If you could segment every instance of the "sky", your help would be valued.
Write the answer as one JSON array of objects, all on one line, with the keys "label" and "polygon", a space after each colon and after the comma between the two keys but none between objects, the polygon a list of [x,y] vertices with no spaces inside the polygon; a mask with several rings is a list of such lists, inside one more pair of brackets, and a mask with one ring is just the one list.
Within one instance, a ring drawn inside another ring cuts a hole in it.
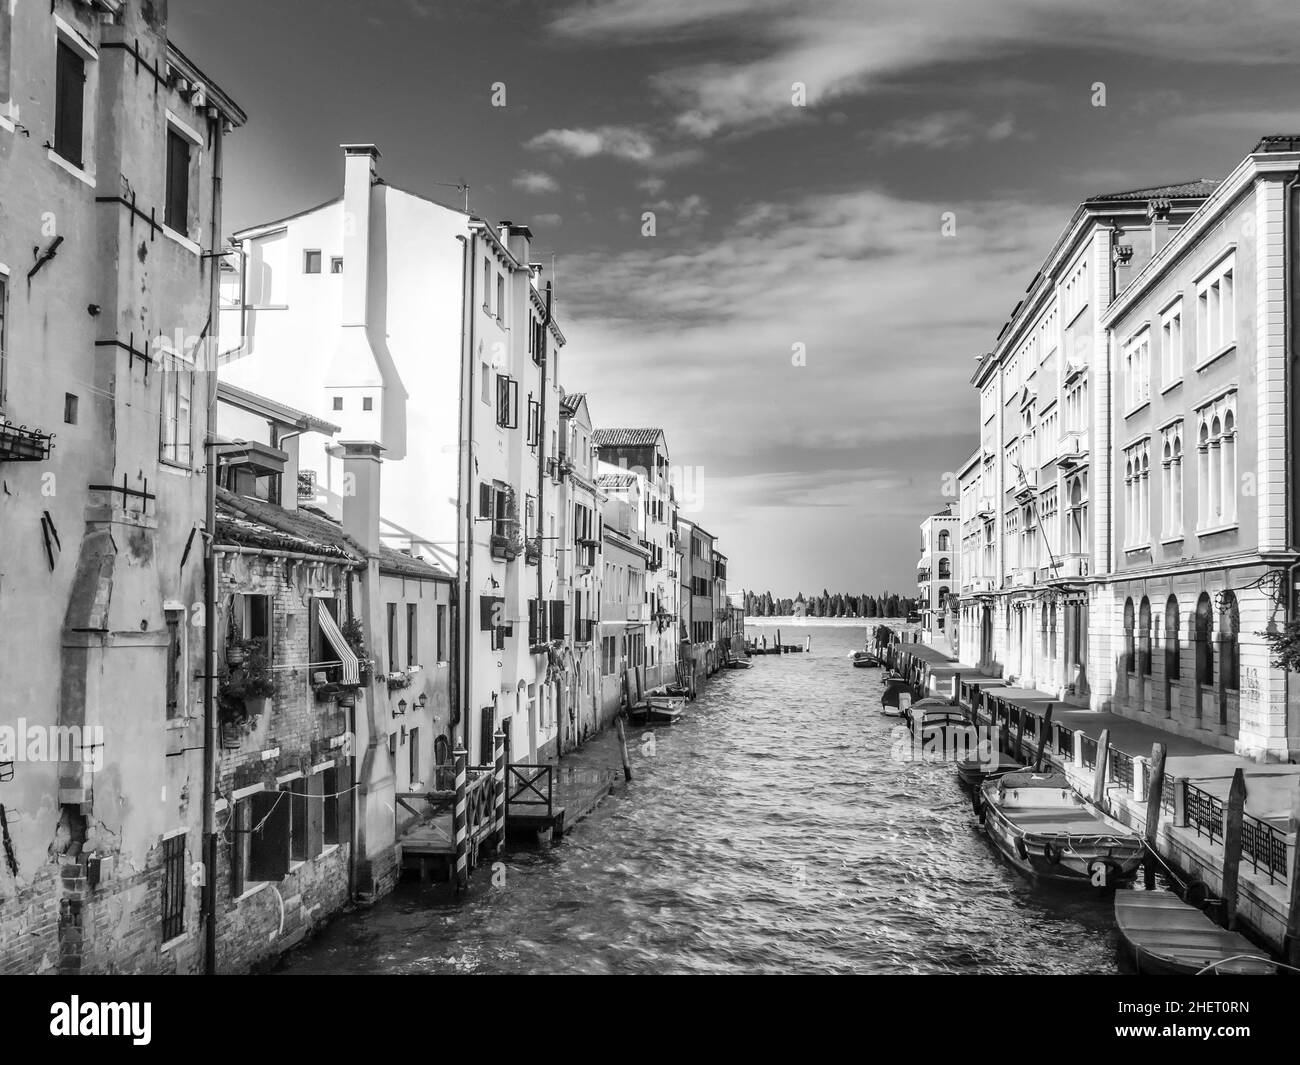
[{"label": "sky", "polygon": [[1300,3],[1289,0],[620,0],[170,0],[171,36],[251,117],[226,143],[226,217],[228,232],[336,197],[343,181],[339,143],[378,143],[385,180],[457,205],[465,183],[474,215],[530,224],[536,261],[555,261],[558,318],[566,336],[560,384],[586,394],[597,427],[663,427],[678,474],[696,502],[691,517],[720,538],[732,590],[913,592],[921,519],[949,502],[943,488],[977,444],[977,401],[968,380],[1080,200],[1100,193],[1225,174],[1267,133],[1300,133]]}]

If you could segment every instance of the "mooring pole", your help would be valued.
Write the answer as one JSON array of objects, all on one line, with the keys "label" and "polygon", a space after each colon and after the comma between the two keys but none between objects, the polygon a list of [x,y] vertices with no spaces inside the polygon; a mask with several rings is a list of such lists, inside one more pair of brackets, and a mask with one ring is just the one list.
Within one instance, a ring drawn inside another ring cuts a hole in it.
[{"label": "mooring pole", "polygon": [[1046,742],[1051,733],[1053,704],[1049,702],[1039,725],[1039,735],[1033,770],[1037,772],[1041,771]]},{"label": "mooring pole", "polygon": [[625,779],[626,782],[632,782],[633,774],[630,763],[625,726],[622,717],[617,717],[615,721]]},{"label": "mooring pole", "polygon": [[1224,841],[1223,896],[1225,907],[1226,927],[1230,930],[1236,929],[1237,919],[1239,865],[1242,851],[1243,837],[1244,808],[1246,797],[1246,787],[1243,769],[1237,768],[1234,773],[1224,817]]},{"label": "mooring pole", "polygon": [[1101,806],[1105,796],[1106,774],[1109,751],[1109,729],[1102,729],[1098,742],[1092,797],[1094,804]]},{"label": "mooring pole", "polygon": [[1145,834],[1147,849],[1144,864],[1144,885],[1147,890],[1154,890],[1156,872],[1155,855],[1158,836],[1166,753],[1165,745],[1156,741],[1152,747],[1148,777]]},{"label": "mooring pole", "polygon": [[494,812],[495,830],[494,837],[495,847],[498,854],[504,849],[506,838],[506,776],[505,733],[499,726],[494,735],[495,768],[494,775]]},{"label": "mooring pole", "polygon": [[466,799],[467,753],[464,747],[458,745],[454,752],[455,794],[453,820],[455,859],[454,875],[457,895],[468,889],[467,856],[467,812]]}]

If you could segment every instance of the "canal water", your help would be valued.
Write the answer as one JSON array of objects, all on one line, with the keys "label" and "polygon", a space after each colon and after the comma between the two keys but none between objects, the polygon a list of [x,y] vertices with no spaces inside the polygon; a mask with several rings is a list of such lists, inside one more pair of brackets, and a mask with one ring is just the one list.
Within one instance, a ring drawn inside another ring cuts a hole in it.
[{"label": "canal water", "polygon": [[[879,715],[880,671],[853,668],[845,655],[865,644],[867,628],[781,627],[784,643],[812,638],[812,653],[754,658],[754,669],[717,674],[678,725],[629,732],[635,781],[623,784],[562,841],[546,850],[511,850],[501,868],[479,867],[468,896],[457,902],[444,885],[405,884],[373,907],[338,919],[284,961],[287,973],[713,973],[717,972],[990,973],[1108,973],[1118,969],[1110,897],[1033,888],[1002,862],[981,834],[951,766],[891,758],[891,733],[899,722]],[[618,766],[617,744],[607,733],[573,756],[576,765]]]}]

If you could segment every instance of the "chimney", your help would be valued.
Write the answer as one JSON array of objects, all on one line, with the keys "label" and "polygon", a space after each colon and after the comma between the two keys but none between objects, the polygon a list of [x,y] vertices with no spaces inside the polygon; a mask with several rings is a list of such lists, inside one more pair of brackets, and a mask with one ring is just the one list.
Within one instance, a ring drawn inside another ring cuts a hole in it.
[{"label": "chimney", "polygon": [[507,221],[503,221],[498,224],[498,235],[500,240],[520,264],[526,267],[530,267],[529,257],[531,248],[532,233],[528,226]]},{"label": "chimney", "polygon": [[378,148],[372,144],[341,145],[345,153],[343,258],[344,263],[341,325],[345,326],[366,326],[367,319],[371,201],[371,188],[377,178],[377,161],[380,155]]},{"label": "chimney", "polygon": [[1153,258],[1163,248],[1170,238],[1170,230],[1169,223],[1171,206],[1169,200],[1165,198],[1151,200],[1147,206],[1147,213],[1150,227],[1152,242],[1151,254]]},{"label": "chimney", "polygon": [[369,555],[377,554],[380,544],[380,503],[381,471],[383,446],[374,441],[340,441],[343,451],[344,473],[342,508],[342,524],[344,532],[350,537]]}]

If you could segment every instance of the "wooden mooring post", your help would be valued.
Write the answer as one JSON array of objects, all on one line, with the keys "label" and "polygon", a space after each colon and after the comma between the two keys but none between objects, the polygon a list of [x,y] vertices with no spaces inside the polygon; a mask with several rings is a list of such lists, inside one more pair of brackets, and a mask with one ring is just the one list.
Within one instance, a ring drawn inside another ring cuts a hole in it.
[{"label": "wooden mooring post", "polygon": [[954,673],[952,681],[952,689],[951,704],[960,708],[961,704],[960,696],[961,678],[960,673]]},{"label": "wooden mooring post", "polygon": [[1106,784],[1106,773],[1109,754],[1109,729],[1103,728],[1097,743],[1097,752],[1092,795],[1092,802],[1100,807],[1104,803]]},{"label": "wooden mooring post", "polygon": [[625,726],[622,717],[617,717],[615,720],[624,774],[626,783],[632,781],[633,775],[630,763]]},{"label": "wooden mooring post", "polygon": [[507,772],[505,746],[506,737],[504,732],[499,726],[494,735],[494,749],[495,759],[493,784],[494,790],[494,840],[495,850],[499,854],[504,850],[506,839],[506,776]]},{"label": "wooden mooring post", "polygon": [[1154,890],[1156,871],[1156,849],[1158,838],[1159,821],[1162,810],[1161,802],[1162,798],[1166,751],[1165,745],[1156,741],[1152,747],[1149,770],[1147,777],[1147,797],[1145,829],[1144,833],[1147,849],[1144,861],[1144,885],[1147,890]]},{"label": "wooden mooring post", "polygon": [[1222,893],[1225,909],[1225,925],[1230,930],[1235,930],[1237,923],[1239,869],[1243,840],[1244,807],[1246,798],[1246,787],[1243,768],[1237,768],[1234,774],[1224,814],[1224,865],[1222,877],[1223,883]]},{"label": "wooden mooring post", "polygon": [[1033,768],[1035,772],[1041,771],[1046,742],[1051,733],[1052,724],[1053,704],[1049,702],[1039,725],[1039,736]]}]

